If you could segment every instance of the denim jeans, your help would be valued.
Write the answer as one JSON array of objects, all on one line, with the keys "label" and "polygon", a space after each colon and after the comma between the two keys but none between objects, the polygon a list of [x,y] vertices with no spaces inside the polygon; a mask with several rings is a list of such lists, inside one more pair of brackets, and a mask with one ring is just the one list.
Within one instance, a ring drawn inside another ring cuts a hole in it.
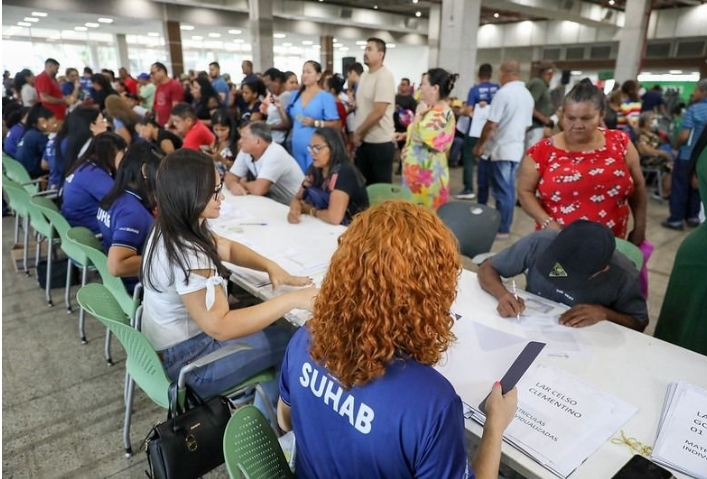
[{"label": "denim jeans", "polygon": [[473,154],[473,150],[479,139],[475,137],[465,136],[462,152],[463,176],[464,191],[474,192],[474,168],[476,159]]},{"label": "denim jeans", "polygon": [[487,159],[478,158],[477,179],[477,203],[486,205],[488,201],[491,178],[490,180],[491,171],[491,161]]},{"label": "denim jeans", "polygon": [[671,194],[669,203],[670,211],[669,223],[680,223],[684,220],[693,220],[698,218],[700,207],[700,200],[699,191],[691,187],[689,175],[689,160],[678,159],[674,162],[673,167],[671,181]]},{"label": "denim jeans", "polygon": [[464,139],[460,137],[455,136],[453,140],[452,145],[450,150],[448,163],[450,166],[458,164],[461,162],[462,151],[464,143]]},{"label": "denim jeans", "polygon": [[272,403],[276,403],[278,396],[279,370],[292,332],[278,325],[271,325],[263,330],[245,337],[224,341],[218,341],[203,333],[193,337],[162,352],[163,362],[168,375],[173,381],[177,381],[181,368],[197,359],[232,343],[245,343],[253,349],[236,353],[197,369],[187,375],[186,382],[201,398],[207,398],[220,394],[261,371],[271,367],[277,367],[278,377],[270,383],[263,384],[263,388],[270,397]]},{"label": "denim jeans", "polygon": [[501,213],[501,223],[499,227],[499,233],[509,233],[512,222],[516,200],[515,184],[516,174],[519,163],[512,161],[499,160],[490,162],[491,174],[492,192],[496,202],[496,209]]}]

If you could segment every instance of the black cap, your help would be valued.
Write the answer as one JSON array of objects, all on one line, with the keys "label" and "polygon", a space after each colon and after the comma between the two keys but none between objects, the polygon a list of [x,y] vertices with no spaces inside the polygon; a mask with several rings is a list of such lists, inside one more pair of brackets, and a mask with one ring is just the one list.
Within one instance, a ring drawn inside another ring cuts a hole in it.
[{"label": "black cap", "polygon": [[570,291],[586,285],[590,278],[609,264],[616,247],[614,235],[609,228],[601,224],[584,220],[578,220],[563,229],[544,252],[538,257],[535,266],[542,275],[559,289],[565,291]]}]

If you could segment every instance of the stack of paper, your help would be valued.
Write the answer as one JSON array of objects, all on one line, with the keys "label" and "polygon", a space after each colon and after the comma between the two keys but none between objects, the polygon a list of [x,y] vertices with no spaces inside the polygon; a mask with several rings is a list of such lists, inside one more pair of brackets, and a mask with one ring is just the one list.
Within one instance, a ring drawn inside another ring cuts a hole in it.
[{"label": "stack of paper", "polygon": [[[323,261],[321,257],[316,254],[304,248],[298,249],[291,248],[276,254],[270,254],[266,251],[260,251],[256,248],[254,248],[260,254],[272,260],[286,271],[292,275],[299,276],[316,276],[321,274],[327,269],[327,262]],[[231,269],[236,275],[244,279],[257,288],[259,288],[270,285],[270,280],[267,273],[253,270],[237,266],[232,266]]]},{"label": "stack of paper", "polygon": [[653,450],[652,457],[655,461],[692,477],[702,479],[707,479],[707,390],[698,387],[688,383],[682,381],[669,385],[658,429],[657,439]]},{"label": "stack of paper", "polygon": [[[529,370],[518,383],[519,401],[516,415],[504,434],[504,439],[557,476],[566,478],[603,444],[637,412],[636,408],[610,394],[600,391],[577,377],[558,369],[540,365],[536,365]],[[483,424],[486,418],[476,405],[468,405],[467,417]]]}]

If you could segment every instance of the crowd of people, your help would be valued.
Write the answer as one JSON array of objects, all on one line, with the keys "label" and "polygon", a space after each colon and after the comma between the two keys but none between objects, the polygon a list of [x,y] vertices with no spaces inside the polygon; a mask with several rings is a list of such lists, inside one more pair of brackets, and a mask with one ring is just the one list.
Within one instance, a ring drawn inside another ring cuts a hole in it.
[{"label": "crowd of people", "polygon": [[[2,149],[58,195],[62,213],[72,226],[83,226],[100,235],[111,275],[122,278],[130,292],[140,280],[145,288],[143,330],[174,380],[185,364],[235,341],[248,343],[253,349],[191,373],[186,383],[202,396],[212,396],[268,367],[282,368],[278,382],[266,385],[284,430],[293,428],[298,438],[297,470],[308,477],[332,477],[373,470],[386,477],[461,477],[473,468],[478,478],[497,477],[502,432],[515,414],[516,391],[502,394],[498,383],[492,387],[481,446],[473,466],[467,463],[461,401],[449,383],[432,368],[453,340],[451,310],[461,263],[455,240],[433,211],[450,200],[449,164],[463,165],[463,189],[454,197],[486,204],[491,193],[501,217],[497,240],[509,237],[516,203],[536,221],[536,231],[480,265],[479,283],[498,300],[498,315],[514,318],[524,310],[523,300],[510,293],[500,279],[525,272],[529,291],[570,306],[559,322],[569,327],[587,327],[604,320],[642,331],[649,321],[636,267],[616,249],[616,237],[639,246],[645,241],[647,197],[641,156],[670,169],[670,217],[662,225],[674,229],[698,226],[699,193],[707,188],[707,79],[699,82],[671,139],[656,128],[656,117],[668,114],[657,88],[640,95],[638,83],[630,80],[609,96],[585,79],[559,98],[550,87],[554,66],[541,63],[529,83],[523,82],[517,60],[500,63],[498,83],[492,82],[493,66],[482,64],[465,103],[451,96],[459,76],[438,67],[427,70],[415,90],[407,77],[396,87],[393,73],[385,66],[386,42],[370,37],[363,52],[364,65],[354,62],[342,76],[324,69],[316,60],[305,61],[300,76],[272,67],[258,74],[249,60],[242,62],[243,81],[236,85],[214,61],[203,71],[172,78],[162,62],[133,78],[130,72],[68,68],[59,82],[59,62],[48,58],[39,76],[26,69],[16,74],[3,108],[5,136]],[[288,206],[287,222],[298,225],[305,214],[334,225],[347,225],[320,290],[245,246],[212,234],[206,221],[218,217],[225,187],[233,195],[262,195]],[[668,292],[694,291],[694,302],[666,298],[656,335],[706,354],[707,328],[695,318],[707,308],[705,281],[684,278],[704,258],[704,224],[688,237],[679,252]],[[225,262],[267,272],[274,287],[287,284],[298,288],[257,305],[235,309],[229,306]],[[368,408],[371,415],[331,417],[331,407],[302,385],[319,375],[321,392],[325,382]],[[392,182],[397,156],[403,185],[413,200],[370,207],[366,186]],[[273,323],[293,308],[313,309],[313,319],[295,334]],[[390,404],[388,397],[414,384],[419,394],[403,408]],[[346,437],[352,461],[343,461],[333,444]],[[399,443],[394,455],[384,454],[391,442]],[[372,427],[374,412],[387,427]],[[449,432],[441,441],[436,435],[440,427]]]}]

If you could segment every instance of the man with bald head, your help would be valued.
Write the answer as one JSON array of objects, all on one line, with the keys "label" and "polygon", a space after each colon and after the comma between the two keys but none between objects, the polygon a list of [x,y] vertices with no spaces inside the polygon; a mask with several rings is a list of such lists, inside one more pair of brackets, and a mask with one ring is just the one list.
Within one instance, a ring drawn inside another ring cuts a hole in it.
[{"label": "man with bald head", "polygon": [[515,186],[516,171],[524,153],[524,144],[526,129],[531,126],[535,101],[523,82],[519,80],[520,69],[517,61],[507,60],[501,64],[499,81],[501,86],[490,105],[489,116],[485,124],[480,137],[474,149],[474,156],[491,159],[491,190],[496,202],[496,209],[501,213],[501,223],[496,236],[498,240],[508,239],[516,201]]}]

